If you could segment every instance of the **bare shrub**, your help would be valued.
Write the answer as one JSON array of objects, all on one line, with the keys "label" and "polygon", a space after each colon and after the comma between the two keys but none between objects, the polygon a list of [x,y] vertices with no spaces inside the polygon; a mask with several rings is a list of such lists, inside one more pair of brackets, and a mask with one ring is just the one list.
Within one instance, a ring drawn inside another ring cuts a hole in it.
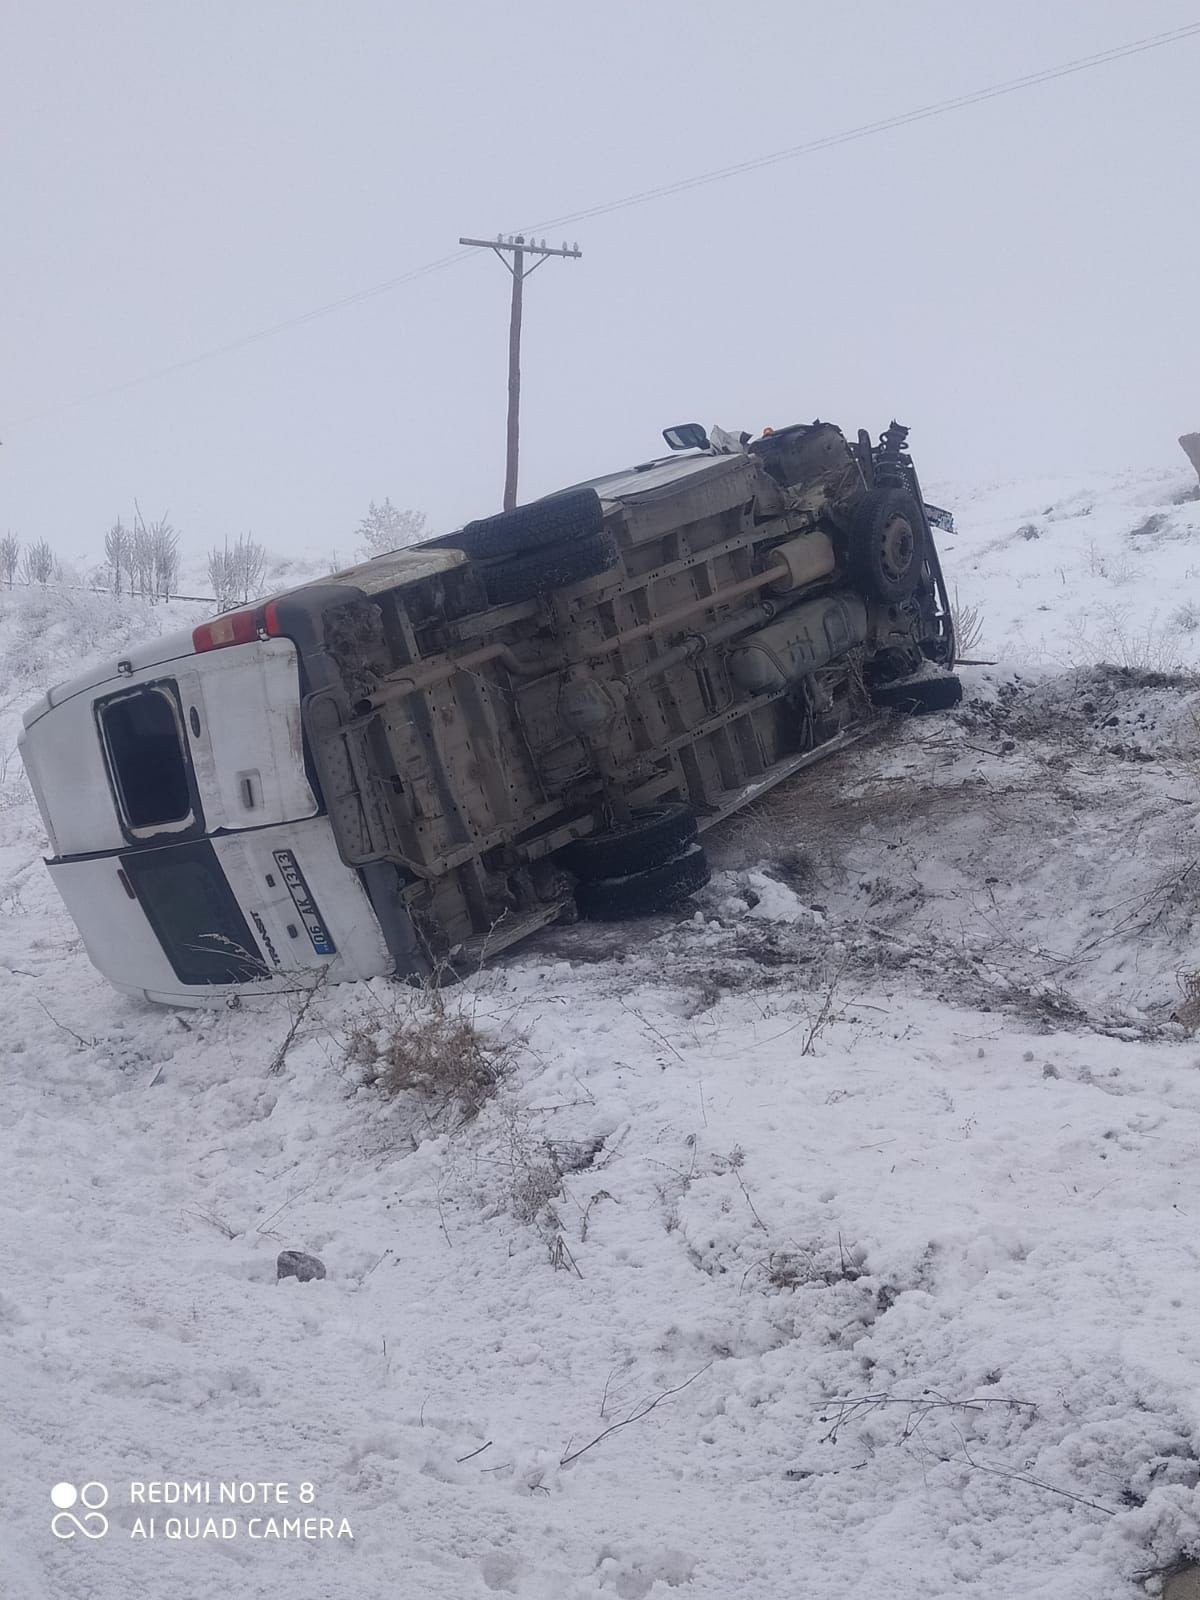
[{"label": "bare shrub", "polygon": [[831,963],[825,975],[823,984],[814,1003],[804,1007],[804,1021],[800,1028],[800,1055],[805,1056],[815,1055],[817,1042],[827,1028],[843,1019],[849,1002],[839,999],[839,989],[850,961],[850,953],[846,950],[836,963]]},{"label": "bare shrub", "polygon": [[44,586],[55,580],[58,570],[58,562],[50,545],[44,538],[27,547],[21,560],[20,568],[23,581],[28,584],[39,584]]},{"label": "bare shrub", "polygon": [[1104,578],[1115,586],[1125,585],[1133,581],[1136,575],[1135,569],[1125,554],[1115,556],[1100,549],[1095,540],[1090,539],[1087,546],[1088,571],[1091,576]]},{"label": "bare shrub", "polygon": [[1192,646],[1182,647],[1181,629],[1173,622],[1161,622],[1154,613],[1143,623],[1133,625],[1126,607],[1098,606],[1087,623],[1077,617],[1070,620],[1065,631],[1070,648],[1061,656],[1066,666],[1081,663],[1110,663],[1133,672],[1169,674],[1188,671],[1191,664],[1183,658]]},{"label": "bare shrub", "polygon": [[542,1220],[555,1236],[561,1224],[550,1203],[561,1193],[563,1170],[558,1153],[548,1141],[533,1134],[527,1119],[515,1105],[506,1105],[502,1112],[505,1143],[506,1186],[509,1209],[519,1222],[532,1223]]},{"label": "bare shrub", "polygon": [[363,1068],[364,1081],[391,1099],[407,1093],[416,1097],[428,1122],[440,1128],[459,1125],[474,1118],[496,1089],[511,1055],[511,1045],[485,1035],[469,1012],[448,1004],[440,990],[431,988],[413,995],[408,1002],[356,1023],[347,1033],[346,1056]]},{"label": "bare shrub", "polygon": [[382,1050],[379,1082],[384,1093],[392,1095],[407,1091],[442,1101],[457,1099],[466,1120],[476,1115],[497,1081],[496,1060],[472,1022],[466,1018],[434,1014],[417,1027],[411,1024],[392,1033]]},{"label": "bare shrub", "polygon": [[1200,605],[1193,601],[1187,601],[1176,609],[1170,619],[1170,625],[1184,633],[1194,633],[1200,626]]},{"label": "bare shrub", "polygon": [[20,555],[20,542],[15,534],[8,532],[0,541],[0,573],[11,590],[18,567]]},{"label": "bare shrub", "polygon": [[961,656],[969,656],[981,643],[983,631],[983,620],[980,608],[962,600],[956,587],[950,605],[952,623],[955,636],[957,653]]}]

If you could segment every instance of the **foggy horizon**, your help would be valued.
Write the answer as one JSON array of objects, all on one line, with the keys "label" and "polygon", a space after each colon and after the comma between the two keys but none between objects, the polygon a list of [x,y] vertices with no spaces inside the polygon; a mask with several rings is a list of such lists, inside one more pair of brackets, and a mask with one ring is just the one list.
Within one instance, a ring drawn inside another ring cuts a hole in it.
[{"label": "foggy horizon", "polygon": [[[136,3],[93,14],[66,4],[12,17],[3,79],[10,156],[2,191],[10,228],[3,267],[4,385],[0,401],[0,527],[73,556],[99,552],[105,528],[138,500],[147,516],[169,512],[188,553],[247,530],[276,553],[349,548],[370,499],[423,510],[435,532],[499,509],[503,479],[509,277],[487,250],[282,332],[142,384],[140,378],[456,253],[459,235],[490,236],[795,146],[1193,22],[1181,3],[1043,10],[1025,0],[996,15],[925,0],[900,14],[876,2],[848,14],[769,2],[744,22],[723,8],[550,7],[356,8],[351,16],[270,1],[249,13],[221,4],[195,18]],[[1200,38],[1187,39],[961,110],[567,226],[583,260],[547,262],[526,287],[520,499],[661,453],[661,427],[684,420],[752,430],[820,417],[877,434],[894,415],[911,427],[914,457],[926,483],[1156,465],[1185,468],[1175,438],[1200,426],[1200,333],[1193,315],[1195,94]]]}]

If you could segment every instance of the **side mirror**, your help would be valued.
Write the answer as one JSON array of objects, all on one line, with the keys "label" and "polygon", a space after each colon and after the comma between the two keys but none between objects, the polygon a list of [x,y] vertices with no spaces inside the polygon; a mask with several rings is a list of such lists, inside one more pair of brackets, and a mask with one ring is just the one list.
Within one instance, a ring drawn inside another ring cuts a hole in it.
[{"label": "side mirror", "polygon": [[702,449],[710,449],[710,441],[704,428],[695,422],[663,429],[663,437],[671,450]]}]

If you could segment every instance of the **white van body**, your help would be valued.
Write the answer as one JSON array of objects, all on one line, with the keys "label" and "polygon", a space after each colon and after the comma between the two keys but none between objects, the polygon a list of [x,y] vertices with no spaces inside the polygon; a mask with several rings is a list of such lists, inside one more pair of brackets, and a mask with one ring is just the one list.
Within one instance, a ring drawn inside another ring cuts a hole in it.
[{"label": "white van body", "polygon": [[876,445],[815,421],[734,448],[687,427],[687,452],[565,491],[151,642],[50,692],[27,713],[19,746],[51,840],[50,872],[96,966],[120,989],[168,1004],[192,1005],[352,979],[465,971],[562,915],[619,918],[672,909],[708,880],[699,834],[860,733],[881,705],[935,710],[957,702],[951,609],[904,429],[894,422]]}]

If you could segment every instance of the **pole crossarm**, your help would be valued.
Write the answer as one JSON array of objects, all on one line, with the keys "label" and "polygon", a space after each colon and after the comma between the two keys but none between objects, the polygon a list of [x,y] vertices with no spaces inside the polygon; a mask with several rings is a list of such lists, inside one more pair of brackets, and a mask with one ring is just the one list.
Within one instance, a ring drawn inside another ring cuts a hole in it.
[{"label": "pole crossarm", "polygon": [[559,247],[548,247],[545,241],[526,241],[521,235],[513,237],[498,236],[494,239],[483,239],[460,237],[459,241],[460,245],[491,249],[497,252],[504,251],[519,251],[527,255],[550,256],[558,256],[576,259],[583,257],[577,243],[569,247],[565,242]]}]

